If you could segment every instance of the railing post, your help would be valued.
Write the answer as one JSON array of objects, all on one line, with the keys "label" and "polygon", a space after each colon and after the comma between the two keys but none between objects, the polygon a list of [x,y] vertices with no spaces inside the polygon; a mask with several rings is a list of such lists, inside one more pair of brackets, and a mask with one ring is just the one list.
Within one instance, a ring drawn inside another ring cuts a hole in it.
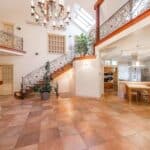
[{"label": "railing post", "polygon": [[133,4],[133,0],[129,0],[130,8],[130,20],[132,20],[132,14]]},{"label": "railing post", "polygon": [[96,7],[96,42],[100,40],[100,16],[99,7]]},{"label": "railing post", "polygon": [[21,87],[21,91],[25,90],[24,89],[24,78],[22,76]]},{"label": "railing post", "polygon": [[103,0],[97,0],[94,6],[94,8],[96,12],[96,36],[95,34],[96,38],[96,42],[98,42],[100,39],[100,8],[101,4],[105,1]]},{"label": "railing post", "polygon": [[23,37],[21,40],[21,48],[23,52]]}]

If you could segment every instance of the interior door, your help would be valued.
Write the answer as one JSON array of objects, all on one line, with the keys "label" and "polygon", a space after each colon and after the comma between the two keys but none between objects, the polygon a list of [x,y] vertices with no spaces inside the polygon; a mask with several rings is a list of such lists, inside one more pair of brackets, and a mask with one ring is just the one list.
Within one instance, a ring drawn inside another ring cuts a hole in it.
[{"label": "interior door", "polygon": [[4,31],[10,34],[14,34],[14,25],[9,23],[3,23],[3,25]]},{"label": "interior door", "polygon": [[13,93],[13,66],[11,65],[0,65],[0,78],[1,82],[0,87],[0,95],[12,95]]}]

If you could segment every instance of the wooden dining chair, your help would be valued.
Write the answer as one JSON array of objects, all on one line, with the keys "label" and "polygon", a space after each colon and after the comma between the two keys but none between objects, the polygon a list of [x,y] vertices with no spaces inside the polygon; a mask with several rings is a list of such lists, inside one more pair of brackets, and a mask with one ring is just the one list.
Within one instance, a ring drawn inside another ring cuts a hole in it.
[{"label": "wooden dining chair", "polygon": [[132,98],[135,97],[136,102],[138,105],[140,101],[139,96],[140,98],[139,94],[140,96],[139,91],[135,90],[131,90],[133,91],[130,93],[132,96]]},{"label": "wooden dining chair", "polygon": [[128,94],[129,90],[128,92],[128,87],[129,86],[125,85],[125,89],[123,90],[125,90],[124,94],[124,98],[128,99]]},{"label": "wooden dining chair", "polygon": [[134,96],[135,99],[137,104],[139,103],[139,91],[131,89],[133,90],[129,91],[129,89],[127,85],[125,87],[125,96],[124,94],[125,98],[129,99],[129,95],[131,95],[131,98],[132,100]]},{"label": "wooden dining chair", "polygon": [[150,103],[150,91],[148,90],[142,90],[141,95],[142,100],[147,103]]}]

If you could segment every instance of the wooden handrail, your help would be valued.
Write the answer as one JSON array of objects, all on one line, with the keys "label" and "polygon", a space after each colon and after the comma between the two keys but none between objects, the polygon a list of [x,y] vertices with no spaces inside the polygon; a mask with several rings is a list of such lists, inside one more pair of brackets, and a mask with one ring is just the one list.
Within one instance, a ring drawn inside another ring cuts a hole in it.
[{"label": "wooden handrail", "polygon": [[84,56],[76,57],[75,56],[74,61],[81,60],[94,59],[96,59],[96,56],[94,55],[90,55],[92,56]]},{"label": "wooden handrail", "polygon": [[27,52],[22,50],[17,50],[17,49],[4,46],[1,46],[0,44],[0,49],[4,49],[11,52],[16,52],[25,54]]}]

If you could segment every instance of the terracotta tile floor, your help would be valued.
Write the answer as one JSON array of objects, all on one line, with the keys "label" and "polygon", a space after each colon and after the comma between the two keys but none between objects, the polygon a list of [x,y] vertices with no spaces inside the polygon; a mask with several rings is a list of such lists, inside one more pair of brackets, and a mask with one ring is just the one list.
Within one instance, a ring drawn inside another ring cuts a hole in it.
[{"label": "terracotta tile floor", "polygon": [[127,102],[121,100],[115,96],[105,96],[104,101],[98,101],[93,99],[79,98],[52,98],[48,101],[42,101],[38,98],[34,98],[22,101],[16,100],[10,97],[6,104],[5,102],[1,104],[2,108],[1,112],[0,125],[0,150],[150,150],[150,106],[132,104],[134,105],[129,106]]}]

